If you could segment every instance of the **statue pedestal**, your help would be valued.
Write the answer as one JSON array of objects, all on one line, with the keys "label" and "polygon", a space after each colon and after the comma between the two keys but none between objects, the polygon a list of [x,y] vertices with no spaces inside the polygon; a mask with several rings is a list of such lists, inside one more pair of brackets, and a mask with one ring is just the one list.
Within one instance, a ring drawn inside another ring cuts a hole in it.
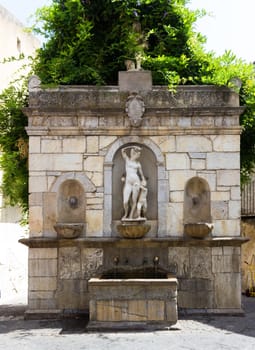
[{"label": "statue pedestal", "polygon": [[142,71],[134,70],[132,71],[120,71],[118,76],[119,82],[119,90],[122,91],[136,92],[143,91],[148,91],[152,90],[152,78],[151,71],[141,70]]}]

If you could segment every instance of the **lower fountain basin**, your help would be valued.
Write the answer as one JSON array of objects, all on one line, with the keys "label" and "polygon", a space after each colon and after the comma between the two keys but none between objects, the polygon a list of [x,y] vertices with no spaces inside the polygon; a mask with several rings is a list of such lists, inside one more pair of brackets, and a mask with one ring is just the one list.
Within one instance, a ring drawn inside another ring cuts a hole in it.
[{"label": "lower fountain basin", "polygon": [[171,274],[164,270],[160,268],[156,267],[150,267],[133,269],[133,268],[129,270],[128,269],[124,269],[117,267],[117,268],[104,272],[100,277],[100,279],[166,279],[174,276],[171,275]]},{"label": "lower fountain basin", "polygon": [[65,238],[69,239],[76,238],[80,236],[82,232],[84,227],[84,223],[58,223],[54,225],[54,228],[60,238]]},{"label": "lower fountain basin", "polygon": [[93,330],[104,329],[148,329],[148,327],[159,329],[163,329],[176,323],[178,318],[177,313],[177,279],[164,271],[159,270],[157,275],[151,276],[156,271],[153,268],[145,270],[145,276],[143,273],[143,269],[115,272],[111,270],[102,274],[99,278],[91,278],[88,283],[90,296],[89,309],[90,322],[87,328]]},{"label": "lower fountain basin", "polygon": [[211,232],[214,226],[212,223],[189,223],[184,225],[184,233],[189,236],[193,238],[204,238],[208,236]]}]

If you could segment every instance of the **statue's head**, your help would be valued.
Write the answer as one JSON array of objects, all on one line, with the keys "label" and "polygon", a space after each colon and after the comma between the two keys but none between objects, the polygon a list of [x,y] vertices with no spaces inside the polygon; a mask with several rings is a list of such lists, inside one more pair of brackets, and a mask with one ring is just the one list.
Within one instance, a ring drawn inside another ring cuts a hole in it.
[{"label": "statue's head", "polygon": [[138,159],[140,156],[142,148],[138,146],[134,146],[131,148],[130,155],[131,159]]}]

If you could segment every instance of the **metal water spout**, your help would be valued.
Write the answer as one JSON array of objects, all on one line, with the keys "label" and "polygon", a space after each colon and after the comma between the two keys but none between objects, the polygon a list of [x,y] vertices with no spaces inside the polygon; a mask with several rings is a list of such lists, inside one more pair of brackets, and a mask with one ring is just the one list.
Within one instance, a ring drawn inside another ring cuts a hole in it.
[{"label": "metal water spout", "polygon": [[156,256],[153,258],[153,262],[154,266],[157,266],[159,263],[159,258],[160,257]]},{"label": "metal water spout", "polygon": [[113,260],[115,266],[117,266],[119,263],[119,256],[115,256]]}]

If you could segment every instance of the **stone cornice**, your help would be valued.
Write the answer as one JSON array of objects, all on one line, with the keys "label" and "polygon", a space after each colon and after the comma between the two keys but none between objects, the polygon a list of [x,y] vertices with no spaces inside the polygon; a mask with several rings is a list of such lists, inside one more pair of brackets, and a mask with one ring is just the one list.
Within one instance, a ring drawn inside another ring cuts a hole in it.
[{"label": "stone cornice", "polygon": [[23,238],[19,240],[19,242],[31,248],[40,248],[63,247],[73,246],[96,247],[112,246],[119,247],[162,247],[210,247],[235,246],[240,246],[245,243],[249,241],[249,239],[244,237],[216,237],[204,239],[188,239],[177,237],[153,238],[132,239],[114,238],[89,238],[67,239],[50,238],[44,237],[46,238]]},{"label": "stone cornice", "polygon": [[182,135],[187,135],[185,134],[194,135],[240,135],[242,128],[238,126],[230,127],[186,127],[151,127],[137,128],[127,127],[99,128],[65,127],[48,127],[34,126],[32,127],[27,127],[26,129],[28,136],[42,136],[40,135],[49,136],[80,136],[84,135],[105,136],[128,136],[132,135],[143,136],[153,136]]},{"label": "stone cornice", "polygon": [[[62,117],[66,117],[73,116],[78,117],[80,116],[85,117],[89,117],[93,116],[98,117],[102,116],[106,117],[110,117],[119,116],[121,113],[126,116],[125,110],[125,106],[121,107],[109,107],[109,106],[98,108],[100,107],[89,108],[87,109],[83,108],[69,107],[64,109],[61,107],[40,107],[29,107],[23,108],[23,112],[29,117],[48,117],[52,116],[61,118]],[[159,114],[163,116],[178,116],[187,117],[198,116],[202,117],[215,116],[221,115],[222,116],[232,116],[241,115],[244,111],[246,107],[228,107],[224,106],[202,107],[194,107],[189,107],[146,107],[145,117],[146,119],[146,115],[152,115],[156,116]]]}]

